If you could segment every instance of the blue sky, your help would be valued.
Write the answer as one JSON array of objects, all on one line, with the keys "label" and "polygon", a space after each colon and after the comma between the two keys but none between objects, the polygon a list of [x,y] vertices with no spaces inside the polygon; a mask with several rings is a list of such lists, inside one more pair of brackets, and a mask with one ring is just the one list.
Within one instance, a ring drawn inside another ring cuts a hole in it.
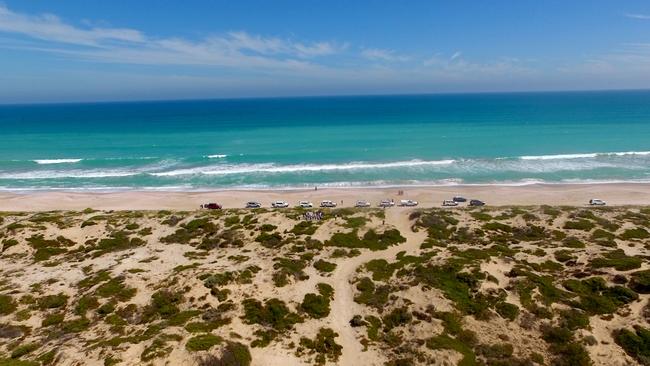
[{"label": "blue sky", "polygon": [[0,0],[0,103],[288,96],[319,95],[606,89],[650,88],[650,3],[646,0],[509,0],[480,1],[298,0],[179,1],[129,0],[94,1]]}]

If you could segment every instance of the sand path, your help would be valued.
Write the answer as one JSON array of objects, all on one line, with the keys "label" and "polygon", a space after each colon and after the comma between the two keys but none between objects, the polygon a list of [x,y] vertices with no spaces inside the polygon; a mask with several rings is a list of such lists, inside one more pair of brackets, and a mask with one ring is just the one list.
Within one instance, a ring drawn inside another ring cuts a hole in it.
[{"label": "sand path", "polygon": [[382,365],[383,361],[381,356],[371,351],[363,351],[363,346],[357,338],[358,333],[356,329],[350,326],[349,322],[355,314],[362,314],[362,307],[354,301],[354,291],[351,282],[358,267],[371,260],[378,259],[394,260],[397,253],[404,251],[408,254],[414,254],[419,251],[419,247],[426,237],[426,232],[414,233],[411,229],[411,223],[408,218],[411,209],[397,208],[386,209],[386,224],[397,228],[406,239],[405,243],[391,247],[386,250],[373,252],[366,252],[361,255],[338,263],[337,268],[330,280],[335,290],[334,299],[331,305],[330,327],[340,335],[337,342],[343,346],[342,356],[339,360],[339,365]]}]

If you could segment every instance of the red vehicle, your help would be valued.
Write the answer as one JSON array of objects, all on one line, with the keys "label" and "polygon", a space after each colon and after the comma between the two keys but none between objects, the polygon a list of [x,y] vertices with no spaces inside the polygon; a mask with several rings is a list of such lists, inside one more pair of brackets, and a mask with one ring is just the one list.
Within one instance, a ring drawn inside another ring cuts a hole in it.
[{"label": "red vehicle", "polygon": [[209,203],[201,205],[201,208],[208,209],[222,209],[222,207],[220,204],[214,203]]}]

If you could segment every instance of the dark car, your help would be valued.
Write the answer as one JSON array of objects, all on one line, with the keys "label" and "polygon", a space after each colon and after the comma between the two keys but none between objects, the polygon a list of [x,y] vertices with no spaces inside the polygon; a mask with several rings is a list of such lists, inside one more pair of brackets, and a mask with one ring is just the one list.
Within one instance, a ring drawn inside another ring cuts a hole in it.
[{"label": "dark car", "polygon": [[467,200],[467,199],[461,196],[455,196],[451,199],[455,202],[466,202]]},{"label": "dark car", "polygon": [[202,208],[207,209],[222,209],[222,206],[220,204],[214,203],[207,203],[202,205]]},{"label": "dark car", "polygon": [[469,203],[470,206],[484,206],[485,204],[485,202],[475,199],[471,199]]}]

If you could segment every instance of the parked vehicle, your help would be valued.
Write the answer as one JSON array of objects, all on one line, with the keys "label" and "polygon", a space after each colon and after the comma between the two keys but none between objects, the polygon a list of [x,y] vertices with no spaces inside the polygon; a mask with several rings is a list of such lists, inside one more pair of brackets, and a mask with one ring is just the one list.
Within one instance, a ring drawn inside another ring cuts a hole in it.
[{"label": "parked vehicle", "polygon": [[285,208],[289,207],[289,204],[287,202],[283,201],[276,201],[271,204],[271,206],[274,208]]},{"label": "parked vehicle", "polygon": [[442,204],[442,206],[457,206],[459,205],[458,201],[452,200],[444,200]]},{"label": "parked vehicle", "polygon": [[606,204],[606,202],[600,199],[590,199],[589,204],[593,206],[605,206]]},{"label": "parked vehicle", "polygon": [[361,208],[364,207],[369,207],[371,206],[370,202],[364,200],[360,200],[355,203],[355,207]]},{"label": "parked vehicle", "polygon": [[470,206],[484,206],[485,204],[486,203],[482,201],[477,199],[471,199],[469,203]]},{"label": "parked vehicle", "polygon": [[461,196],[455,196],[451,199],[455,202],[459,203],[466,202],[467,200],[467,199]]},{"label": "parked vehicle", "polygon": [[311,202],[307,201],[300,201],[298,205],[302,208],[312,208],[313,206],[313,204]]},{"label": "parked vehicle", "polygon": [[201,205],[202,208],[207,209],[222,209],[222,207],[220,204],[216,203],[209,203]]},{"label": "parked vehicle", "polygon": [[329,208],[331,208],[336,207],[336,203],[330,200],[324,200],[320,203],[320,207]]},{"label": "parked vehicle", "polygon": [[250,201],[246,203],[246,208],[260,208],[262,207],[260,203],[255,201]]},{"label": "parked vehicle", "polygon": [[418,202],[413,200],[401,200],[399,205],[405,207],[410,207],[417,206],[418,204]]},{"label": "parked vehicle", "polygon": [[382,208],[391,207],[395,205],[395,204],[393,200],[383,200],[379,203],[379,207],[384,207]]}]

